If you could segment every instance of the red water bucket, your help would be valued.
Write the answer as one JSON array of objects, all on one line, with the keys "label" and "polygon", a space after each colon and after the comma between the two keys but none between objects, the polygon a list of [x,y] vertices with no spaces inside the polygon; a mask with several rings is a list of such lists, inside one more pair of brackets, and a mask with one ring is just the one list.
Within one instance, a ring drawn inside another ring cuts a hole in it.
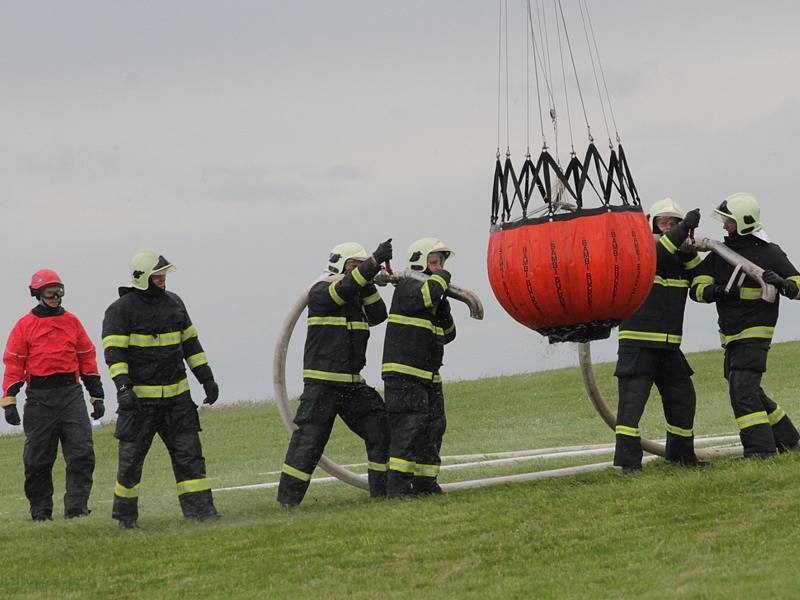
[{"label": "red water bucket", "polygon": [[653,283],[656,266],[656,251],[649,225],[639,206],[623,205],[589,209],[538,218],[510,221],[493,226],[488,245],[488,274],[494,294],[505,310],[518,322],[548,337],[551,342],[595,340],[608,337],[612,328],[635,311],[646,299]]}]

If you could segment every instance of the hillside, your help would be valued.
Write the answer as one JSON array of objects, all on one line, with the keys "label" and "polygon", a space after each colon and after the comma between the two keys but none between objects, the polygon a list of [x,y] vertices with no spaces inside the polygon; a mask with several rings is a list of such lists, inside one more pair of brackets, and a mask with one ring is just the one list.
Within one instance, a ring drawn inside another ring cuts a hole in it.
[{"label": "hillside", "polygon": [[[158,440],[147,460],[142,486],[140,530],[121,533],[109,517],[117,455],[111,426],[95,431],[98,462],[90,518],[63,522],[58,511],[63,487],[63,462],[56,465],[56,519],[44,524],[30,522],[22,489],[22,436],[0,437],[0,544],[4,550],[0,583],[3,598],[180,597],[388,597],[619,598],[770,597],[794,588],[794,550],[800,546],[800,530],[795,525],[800,502],[796,491],[800,468],[800,452],[757,463],[720,459],[708,471],[681,470],[658,460],[647,465],[641,476],[627,477],[614,470],[535,482],[456,492],[443,497],[400,502],[370,501],[363,492],[337,482],[313,484],[302,507],[291,511],[280,510],[272,487],[216,491],[216,503],[225,518],[218,523],[189,524],[181,518],[167,454]],[[446,384],[449,426],[443,454],[454,455],[613,442],[613,436],[588,403],[577,368]],[[210,474],[217,489],[276,481],[288,439],[273,405],[252,404],[202,410],[203,440]],[[697,435],[735,433],[722,373],[720,351],[690,354],[699,396]],[[775,345],[764,387],[799,422],[800,404],[792,374],[800,359],[800,341]],[[443,482],[605,460],[609,456],[540,460],[444,471]],[[364,461],[362,448],[353,435],[338,425],[326,454],[344,464]],[[643,425],[646,436],[664,436],[659,398],[652,397]],[[597,365],[597,377],[610,404],[615,404],[613,364]]]}]

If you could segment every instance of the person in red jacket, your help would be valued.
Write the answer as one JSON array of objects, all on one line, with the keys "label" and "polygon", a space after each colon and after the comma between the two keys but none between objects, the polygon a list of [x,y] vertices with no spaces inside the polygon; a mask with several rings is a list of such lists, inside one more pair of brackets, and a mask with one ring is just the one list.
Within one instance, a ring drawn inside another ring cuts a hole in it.
[{"label": "person in red jacket", "polygon": [[3,357],[4,369],[2,405],[7,423],[17,426],[21,423],[15,397],[26,384],[26,400],[24,414],[25,442],[23,456],[25,475],[25,492],[30,504],[30,512],[34,521],[52,520],[53,499],[52,470],[60,441],[66,464],[66,493],[64,497],[64,517],[71,518],[89,515],[88,500],[92,486],[95,461],[91,427],[79,379],[90,395],[93,408],[92,417],[99,420],[104,414],[104,393],[97,367],[95,348],[78,318],[61,306],[65,286],[54,270],[42,269],[33,275],[29,290],[39,304],[16,323],[9,336]]}]

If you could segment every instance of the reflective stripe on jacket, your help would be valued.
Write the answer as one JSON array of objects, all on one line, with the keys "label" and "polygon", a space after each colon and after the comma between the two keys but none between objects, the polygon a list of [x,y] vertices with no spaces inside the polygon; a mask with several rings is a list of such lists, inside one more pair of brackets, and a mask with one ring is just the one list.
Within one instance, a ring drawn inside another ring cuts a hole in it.
[{"label": "reflective stripe on jacket", "polygon": [[304,351],[303,376],[305,382],[314,381],[337,384],[350,384],[363,382],[360,372],[365,365],[370,326],[375,326],[386,320],[386,307],[375,286],[371,281],[380,268],[371,256],[344,277],[327,276],[312,286],[308,294],[307,334]]},{"label": "reflective stripe on jacket", "polygon": [[455,338],[456,332],[448,300],[442,297],[449,286],[450,274],[445,271],[432,275],[425,283],[408,278],[398,283],[394,292],[386,332],[383,355],[382,374],[384,378],[393,376],[412,377],[437,383],[441,381],[438,373],[443,357],[443,346]]},{"label": "reflective stripe on jacket", "polygon": [[116,386],[129,385],[140,398],[168,398],[188,391],[185,362],[201,384],[213,380],[213,375],[195,327],[181,298],[170,291],[142,291],[128,287],[120,289],[120,298],[107,308],[103,322],[103,343],[105,360]]},{"label": "reflective stripe on jacket", "polygon": [[[746,276],[739,290],[738,297],[717,301],[718,323],[722,345],[742,341],[768,341],[772,339],[779,312],[779,294],[773,304],[761,299],[761,289],[757,282]],[[777,244],[766,242],[752,235],[740,236],[736,234],[724,238],[725,245],[765,270],[772,270],[782,277],[800,284],[800,274]],[[713,252],[709,252],[697,270],[692,280],[690,295],[693,300],[699,302],[713,302],[713,285],[727,285],[735,268]]]},{"label": "reflective stripe on jacket", "polygon": [[701,262],[696,252],[687,253],[678,250],[689,234],[685,224],[681,222],[672,228],[668,234],[662,235],[656,240],[657,267],[652,290],[641,307],[621,323],[618,336],[620,345],[630,345],[657,348],[677,348],[681,345],[685,306],[692,272]]}]

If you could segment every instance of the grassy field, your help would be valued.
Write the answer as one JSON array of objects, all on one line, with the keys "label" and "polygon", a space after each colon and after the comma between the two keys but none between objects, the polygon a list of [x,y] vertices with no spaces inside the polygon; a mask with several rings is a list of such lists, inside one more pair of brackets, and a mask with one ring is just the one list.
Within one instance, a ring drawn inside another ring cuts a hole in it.
[{"label": "grassy field", "polygon": [[[711,598],[797,597],[794,570],[800,541],[798,482],[800,475],[800,453],[760,462],[716,461],[712,469],[697,471],[676,468],[659,460],[647,465],[641,475],[630,477],[611,471],[465,491],[414,501],[370,501],[364,492],[339,483],[313,484],[302,507],[288,512],[277,507],[274,489],[217,491],[214,498],[225,519],[216,523],[185,523],[179,512],[168,457],[158,441],[147,460],[142,486],[140,530],[122,533],[110,518],[117,449],[109,426],[94,432],[98,459],[90,518],[66,521],[59,517],[64,464],[56,465],[56,519],[48,523],[31,523],[22,490],[22,436],[0,438],[0,598],[97,598],[172,597],[293,598]],[[449,424],[444,454],[493,452],[613,441],[613,436],[588,403],[577,368],[446,384]],[[217,488],[276,481],[288,440],[273,405],[254,404],[202,411],[203,441],[210,476]],[[716,351],[690,355],[698,391],[697,435],[735,432],[721,370],[721,353]],[[774,345],[764,388],[799,421],[800,401],[793,375],[800,358],[800,342]],[[561,459],[445,472],[441,480],[449,481],[551,468],[587,461]],[[357,439],[338,425],[326,454],[342,463],[363,462],[363,451]],[[642,426],[647,437],[663,437],[663,419],[657,395],[652,399]],[[595,372],[609,403],[615,404],[613,365],[598,365]]]}]

